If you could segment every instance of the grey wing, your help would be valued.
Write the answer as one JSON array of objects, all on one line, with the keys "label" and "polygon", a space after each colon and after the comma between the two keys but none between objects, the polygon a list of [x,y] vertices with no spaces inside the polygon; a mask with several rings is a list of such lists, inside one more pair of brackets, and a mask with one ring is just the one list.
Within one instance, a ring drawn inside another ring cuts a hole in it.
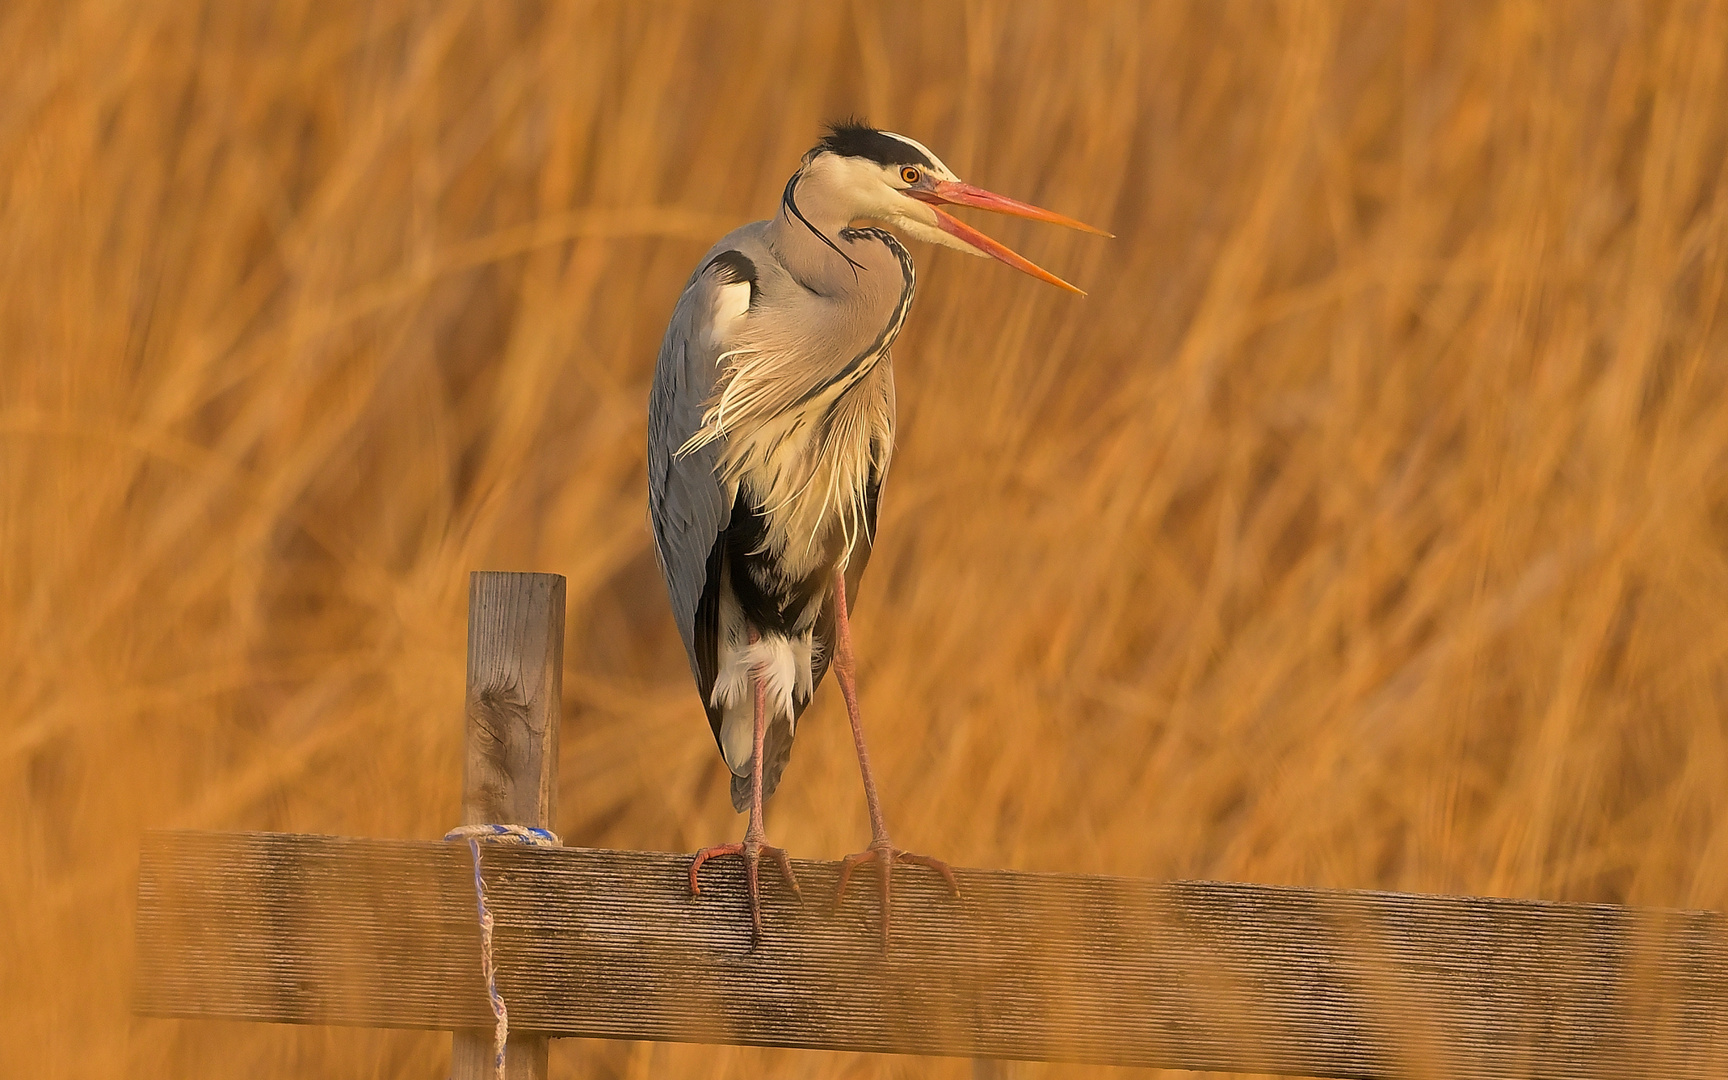
[{"label": "grey wing", "polygon": [[718,361],[725,347],[727,322],[742,315],[758,294],[754,264],[734,244],[747,238],[742,229],[726,238],[704,258],[679,299],[660,350],[649,405],[648,449],[649,505],[657,557],[666,582],[675,619],[705,707],[717,673],[718,608],[716,601],[721,545],[717,543],[730,520],[733,493],[724,489],[714,474],[721,447],[713,442],[684,455],[677,452],[699,427],[719,373]]}]

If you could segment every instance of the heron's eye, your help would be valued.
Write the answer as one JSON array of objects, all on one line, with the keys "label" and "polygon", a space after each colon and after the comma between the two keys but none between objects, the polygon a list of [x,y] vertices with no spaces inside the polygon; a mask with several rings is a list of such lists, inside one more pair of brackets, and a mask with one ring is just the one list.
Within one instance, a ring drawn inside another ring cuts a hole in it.
[{"label": "heron's eye", "polygon": [[909,185],[915,184],[921,179],[921,173],[919,169],[909,165],[902,168],[900,175],[902,180]]}]

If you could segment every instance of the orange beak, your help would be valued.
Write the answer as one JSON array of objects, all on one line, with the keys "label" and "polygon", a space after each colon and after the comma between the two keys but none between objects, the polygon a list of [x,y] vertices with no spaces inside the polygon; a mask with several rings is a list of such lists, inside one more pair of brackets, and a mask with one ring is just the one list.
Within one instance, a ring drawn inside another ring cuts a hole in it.
[{"label": "orange beak", "polygon": [[909,189],[906,193],[930,204],[936,215],[938,228],[977,250],[1033,277],[1080,295],[1085,295],[1084,291],[1038,266],[999,242],[974,229],[942,209],[941,204],[968,206],[1059,225],[1095,235],[1110,237],[1114,235],[1063,215],[961,182],[940,181],[928,190]]}]

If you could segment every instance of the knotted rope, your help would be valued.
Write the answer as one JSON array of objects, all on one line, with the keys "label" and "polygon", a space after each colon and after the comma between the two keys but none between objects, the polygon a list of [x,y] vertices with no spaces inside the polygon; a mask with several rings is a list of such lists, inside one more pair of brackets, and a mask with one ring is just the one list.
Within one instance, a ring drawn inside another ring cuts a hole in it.
[{"label": "knotted rope", "polygon": [[447,841],[466,841],[471,851],[478,918],[481,936],[482,973],[486,983],[490,1007],[495,1018],[494,1035],[494,1071],[496,1080],[505,1080],[505,1052],[508,1035],[508,1015],[506,1005],[497,985],[493,948],[493,917],[487,905],[481,865],[480,843],[511,844],[545,847],[561,847],[561,841],[551,830],[512,824],[481,824],[462,826],[452,830],[443,838]]}]

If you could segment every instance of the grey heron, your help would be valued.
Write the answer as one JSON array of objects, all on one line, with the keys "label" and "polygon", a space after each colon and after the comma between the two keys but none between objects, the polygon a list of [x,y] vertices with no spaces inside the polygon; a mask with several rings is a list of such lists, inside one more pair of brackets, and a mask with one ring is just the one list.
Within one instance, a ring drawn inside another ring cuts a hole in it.
[{"label": "grey heron", "polygon": [[769,855],[794,891],[799,888],[785,851],[767,844],[762,812],[788,761],[798,721],[831,663],[835,670],[853,733],[873,835],[867,849],[844,860],[837,903],[857,865],[879,863],[883,947],[888,941],[891,870],[897,860],[936,870],[958,892],[947,864],[894,847],[884,823],[860,721],[848,614],[873,544],[879,498],[894,446],[895,402],[890,350],[908,314],[916,280],[912,257],[893,232],[994,259],[1074,293],[1081,291],[947,213],[945,205],[974,207],[1109,235],[1065,216],[965,184],[921,143],[851,120],[831,126],[787,182],[775,217],[743,226],[721,239],[701,260],[678,300],[659,353],[649,407],[649,502],[656,549],[694,678],[731,781],[732,806],[750,813],[743,841],[697,851],[688,870],[692,894],[700,895],[698,870],[711,857],[738,854],[745,862],[754,940],[762,938],[758,860]]}]

